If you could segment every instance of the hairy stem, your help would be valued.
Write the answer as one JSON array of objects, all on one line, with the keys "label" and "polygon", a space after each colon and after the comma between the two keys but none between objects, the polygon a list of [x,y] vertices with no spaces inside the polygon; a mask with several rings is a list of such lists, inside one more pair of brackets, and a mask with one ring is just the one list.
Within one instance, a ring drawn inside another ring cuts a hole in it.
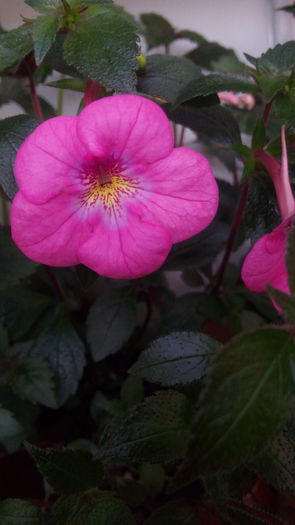
[{"label": "hairy stem", "polygon": [[30,92],[33,105],[36,116],[40,123],[44,120],[40,103],[36,90],[34,79],[32,72],[29,66],[27,64],[28,77],[30,89]]},{"label": "hairy stem", "polygon": [[[57,116],[58,116],[62,115],[63,111],[64,94],[64,90],[63,88],[59,88],[58,93],[57,104],[57,108],[56,112]],[[64,75],[62,73],[60,79],[64,79]]]},{"label": "hairy stem", "polygon": [[218,292],[223,280],[224,275],[234,244],[243,216],[245,207],[247,202],[248,195],[249,189],[249,184],[247,181],[242,188],[241,194],[236,212],[229,236],[227,242],[224,255],[215,277],[215,282],[211,292]]}]

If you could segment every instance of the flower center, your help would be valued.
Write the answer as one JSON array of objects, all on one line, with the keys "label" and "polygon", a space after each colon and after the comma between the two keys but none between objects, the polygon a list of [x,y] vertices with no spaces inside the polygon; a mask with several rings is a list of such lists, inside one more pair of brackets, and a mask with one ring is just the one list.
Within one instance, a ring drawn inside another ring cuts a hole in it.
[{"label": "flower center", "polygon": [[95,205],[100,205],[105,209],[113,211],[120,206],[122,199],[131,196],[136,191],[137,185],[136,180],[123,174],[123,169],[117,164],[107,165],[109,166],[101,164],[84,169],[82,175],[82,183],[85,189],[81,195],[81,199],[84,205],[88,207],[91,207]]}]

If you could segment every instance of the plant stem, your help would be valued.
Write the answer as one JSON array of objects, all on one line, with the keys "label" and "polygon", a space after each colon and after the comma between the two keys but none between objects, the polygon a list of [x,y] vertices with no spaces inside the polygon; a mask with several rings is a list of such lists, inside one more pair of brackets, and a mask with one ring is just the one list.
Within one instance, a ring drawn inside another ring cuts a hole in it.
[{"label": "plant stem", "polygon": [[48,274],[49,277],[57,296],[61,302],[64,302],[65,301],[65,297],[63,292],[57,279],[53,269],[52,267],[45,265],[44,265]]},{"label": "plant stem", "polygon": [[168,43],[164,45],[165,47],[165,51],[166,55],[169,55],[170,53],[170,47]]},{"label": "plant stem", "polygon": [[247,201],[249,189],[249,184],[247,181],[242,188],[241,194],[236,212],[229,236],[227,242],[224,255],[215,277],[215,282],[211,292],[217,293],[218,292],[222,282],[226,267],[228,263],[240,225],[243,217],[244,211]]},{"label": "plant stem", "polygon": [[29,66],[27,66],[28,76],[30,88],[30,92],[34,109],[36,116],[40,123],[44,120],[40,103],[39,99],[36,92],[35,84],[32,72]]},{"label": "plant stem", "polygon": [[186,128],[183,125],[181,128],[179,139],[178,146],[181,147],[183,146],[185,133]]},{"label": "plant stem", "polygon": [[262,119],[264,124],[266,124],[268,120],[272,105],[274,99],[272,99],[267,103],[266,104],[264,108]]},{"label": "plant stem", "polygon": [[9,219],[8,204],[6,199],[3,194],[1,199],[2,201],[2,207],[3,221],[3,225],[5,226],[9,225]]},{"label": "plant stem", "polygon": [[[58,116],[62,115],[63,111],[64,92],[64,90],[63,88],[59,88],[58,93],[57,104],[57,108],[56,112],[57,116]],[[64,79],[64,75],[62,73],[60,79]]]}]

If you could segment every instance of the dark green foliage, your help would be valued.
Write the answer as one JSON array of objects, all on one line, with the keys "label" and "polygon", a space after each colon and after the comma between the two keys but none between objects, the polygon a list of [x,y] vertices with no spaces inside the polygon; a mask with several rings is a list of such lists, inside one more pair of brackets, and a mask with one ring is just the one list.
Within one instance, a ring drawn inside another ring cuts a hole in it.
[{"label": "dark green foliage", "polygon": [[197,511],[195,506],[188,500],[182,499],[180,500],[176,500],[165,505],[156,510],[152,515],[145,523],[144,525],[178,525],[182,524],[189,525],[195,525],[196,521]]},{"label": "dark green foliage", "polygon": [[188,400],[184,395],[174,391],[170,390],[157,393],[132,409],[123,417],[113,421],[106,429],[102,436],[98,452],[98,458],[119,458],[135,462],[140,462],[164,463],[171,462],[181,458],[184,453],[188,436],[188,429],[191,408]]},{"label": "dark green foliage", "polygon": [[13,30],[8,32],[4,32],[0,34],[0,73],[11,67],[22,60],[33,48],[33,42],[31,28],[29,25],[25,25]]},{"label": "dark green foliage", "polygon": [[141,21],[145,27],[145,35],[148,45],[149,49],[156,47],[160,45],[167,45],[172,42],[175,36],[175,32],[173,27],[167,19],[162,16],[155,13],[145,13],[140,16]]},{"label": "dark green foliage", "polygon": [[20,523],[22,525],[40,525],[41,521],[41,510],[29,502],[23,500],[15,499],[7,499],[0,502],[0,513],[1,525],[16,525],[16,523]]},{"label": "dark green foliage", "polygon": [[135,58],[138,53],[137,37],[134,31],[134,26],[115,12],[108,12],[101,16],[93,17],[79,24],[76,31],[72,32],[66,39],[64,47],[64,56],[69,65],[76,67],[79,72],[99,82],[107,88],[113,90],[120,92],[129,92],[135,90],[136,78],[136,62]]},{"label": "dark green foliage", "polygon": [[4,192],[9,198],[13,198],[17,191],[17,184],[14,177],[13,168],[15,158],[17,151],[27,136],[35,129],[38,124],[35,119],[27,115],[19,115],[19,116],[7,118],[1,121],[0,122],[0,184]]},{"label": "dark green foliage", "polygon": [[92,490],[87,492],[62,498],[56,503],[53,509],[53,517],[55,525],[81,525],[81,520],[87,525],[135,525],[135,521],[126,505],[120,500],[116,498],[110,492],[104,491]]},{"label": "dark green foliage", "polygon": [[1,227],[0,232],[0,290],[4,290],[16,284],[21,280],[31,275],[35,271],[37,264],[24,256],[12,241],[9,229]]},{"label": "dark green foliage", "polygon": [[87,321],[87,337],[94,361],[100,361],[106,357],[117,352],[130,337],[137,323],[137,319],[135,305],[131,298],[125,292],[113,291],[106,295],[101,295],[93,305],[89,313]]},{"label": "dark green foliage", "polygon": [[34,45],[34,51],[36,64],[39,65],[49,50],[55,39],[60,23],[58,15],[54,13],[54,14],[39,17],[35,19],[33,23],[32,30]]},{"label": "dark green foliage", "polygon": [[100,461],[94,460],[90,452],[84,450],[58,449],[43,449],[27,443],[26,447],[28,451],[35,460],[40,471],[54,490],[59,493],[68,494],[76,493],[99,486],[102,479],[103,471]]},{"label": "dark green foliage", "polygon": [[0,404],[0,442],[9,452],[13,452],[19,445],[25,435],[23,426],[20,423],[14,416],[12,412],[4,408]]},{"label": "dark green foliage", "polygon": [[206,69],[228,73],[235,73],[239,74],[245,72],[245,67],[243,63],[239,61],[235,52],[231,49],[226,48],[215,42],[203,42],[195,49],[187,54],[186,56],[196,64]]},{"label": "dark green foliage", "polygon": [[147,350],[142,353],[137,361],[130,370],[130,372],[151,382],[158,383],[164,386],[170,386],[184,384],[193,382],[203,377],[213,356],[214,356],[219,346],[217,342],[205,334],[188,332],[175,332],[154,341]]}]

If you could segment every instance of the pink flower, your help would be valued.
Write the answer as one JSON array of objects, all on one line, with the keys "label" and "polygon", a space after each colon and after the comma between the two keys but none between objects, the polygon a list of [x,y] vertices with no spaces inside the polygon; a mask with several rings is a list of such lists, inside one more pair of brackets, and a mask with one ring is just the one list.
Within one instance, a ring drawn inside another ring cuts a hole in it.
[{"label": "pink flower", "polygon": [[12,236],[19,248],[29,257],[38,262],[54,266],[69,266],[82,263],[101,275],[114,278],[137,278],[156,270],[164,263],[173,243],[181,241],[203,230],[213,220],[218,204],[218,189],[208,162],[203,156],[188,148],[173,148],[173,137],[169,121],[158,105],[142,97],[131,95],[119,95],[100,99],[87,106],[78,117],[66,116],[49,119],[38,127],[24,142],[18,152],[15,164],[15,175],[20,189],[13,201],[11,216]]},{"label": "pink flower", "polygon": [[292,192],[288,172],[288,162],[285,137],[285,129],[282,125],[281,139],[282,143],[282,154],[281,165],[269,154],[261,149],[256,152],[256,157],[265,167],[268,171],[273,181],[283,222],[270,233],[263,236],[255,244],[243,263],[242,272],[242,278],[245,284],[251,291],[258,292],[264,292],[268,284],[286,293],[290,294],[285,258],[287,242],[287,236],[295,211],[295,203]]},{"label": "pink flower", "polygon": [[253,95],[248,93],[240,94],[230,91],[225,91],[223,92],[218,92],[218,96],[221,102],[224,102],[234,107],[240,107],[238,108],[249,110],[249,111],[253,109],[255,105],[255,99]]}]

